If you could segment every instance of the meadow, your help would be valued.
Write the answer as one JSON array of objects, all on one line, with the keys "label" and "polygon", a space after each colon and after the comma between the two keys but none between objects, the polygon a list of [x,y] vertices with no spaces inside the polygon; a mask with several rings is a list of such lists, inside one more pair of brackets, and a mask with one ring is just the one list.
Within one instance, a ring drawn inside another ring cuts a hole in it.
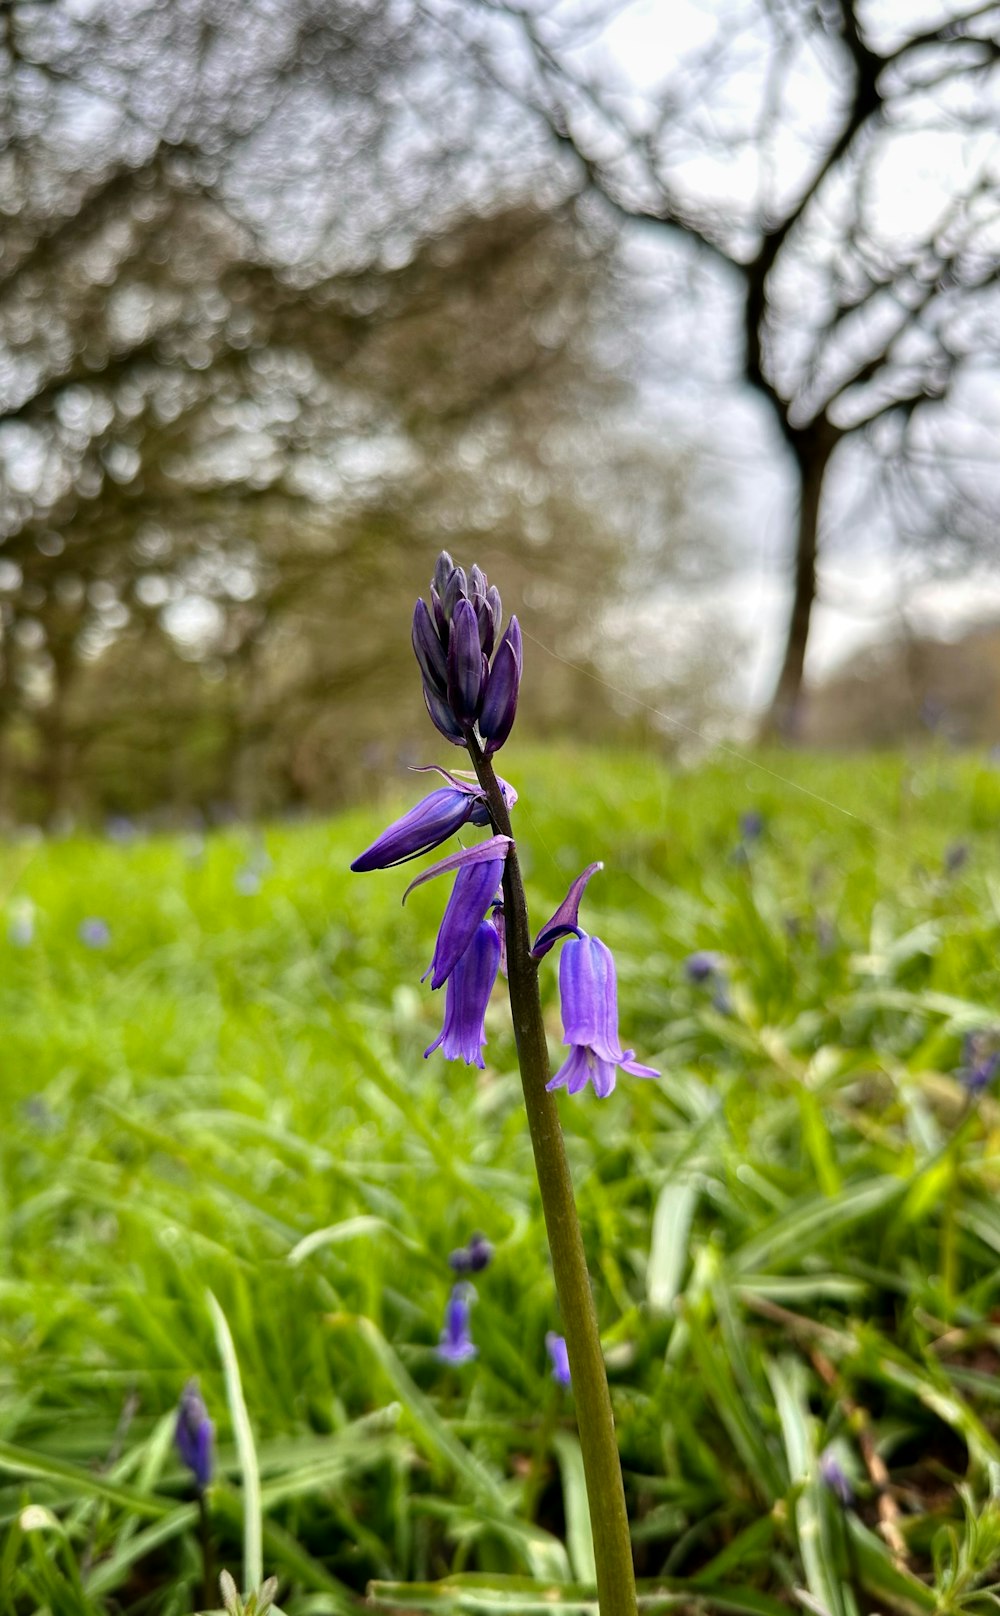
[{"label": "meadow", "polygon": [[[176,838],[9,840],[0,850],[3,1046],[0,1094],[0,1609],[4,1616],[180,1616],[206,1608],[205,1558],[245,1588],[272,1574],[288,1616],[372,1610],[458,1612],[592,1611],[593,1563],[571,1393],[553,1380],[544,1337],[559,1326],[505,1001],[495,993],[485,1073],[421,1054],[440,1029],[443,997],[421,985],[445,893],[424,886],[399,908],[408,871],[352,876],[347,864],[427,783],[402,773],[393,797],[334,820]],[[534,920],[540,925],[589,861],[606,862],[587,892],[587,922],[617,953],[624,1040],[663,1072],[659,1082],[622,1079],[610,1099],[559,1096],[609,1365],[643,1611],[925,1615],[991,1609],[1000,1543],[1000,1111],[991,1086],[1000,1044],[1000,771],[978,757],[720,760],[680,773],[647,756],[511,746],[502,763],[521,794],[515,820]],[[453,1277],[447,1257],[478,1229],[496,1248],[471,1307],[476,1359],[452,1367],[435,1351]],[[203,1520],[173,1438],[177,1398],[194,1375],[217,1428],[217,1459]],[[560,1041],[554,956],[541,973],[554,1054]]]}]

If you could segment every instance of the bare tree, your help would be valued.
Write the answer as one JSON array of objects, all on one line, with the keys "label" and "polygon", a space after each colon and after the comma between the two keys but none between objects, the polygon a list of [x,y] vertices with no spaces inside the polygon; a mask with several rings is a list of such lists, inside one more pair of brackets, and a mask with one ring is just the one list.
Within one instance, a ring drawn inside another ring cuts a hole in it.
[{"label": "bare tree", "polygon": [[[769,732],[793,730],[817,585],[817,564],[830,467],[846,439],[863,440],[888,463],[882,482],[900,527],[946,543],[983,538],[1000,516],[1000,488],[959,472],[976,386],[989,373],[994,408],[1000,355],[1000,141],[996,116],[1000,55],[1000,5],[947,0],[932,14],[856,0],[731,0],[708,2],[689,46],[674,48],[672,9],[657,11],[645,54],[628,27],[628,7],[563,5],[557,0],[457,0],[448,15],[462,28],[481,68],[539,114],[574,168],[623,217],[662,229],[688,245],[739,289],[742,333],[741,377],[767,408],[794,467],[799,492],[792,602],[781,669],[767,721]],[[661,73],[654,72],[655,52],[666,53]]]}]

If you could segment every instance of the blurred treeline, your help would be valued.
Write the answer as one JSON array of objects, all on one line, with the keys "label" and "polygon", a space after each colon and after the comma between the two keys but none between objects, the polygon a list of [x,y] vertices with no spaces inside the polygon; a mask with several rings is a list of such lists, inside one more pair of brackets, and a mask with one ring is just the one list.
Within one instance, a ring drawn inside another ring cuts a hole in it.
[{"label": "blurred treeline", "polygon": [[[522,724],[537,731],[578,724],[592,737],[646,723],[615,708],[614,671],[630,648],[629,608],[672,572],[699,573],[712,550],[691,512],[694,468],[644,422],[635,400],[645,312],[624,267],[613,217],[544,170],[507,181],[504,158],[517,138],[483,84],[449,64],[447,45],[405,6],[294,0],[286,6],[121,2],[85,8],[10,5],[3,10],[0,307],[0,614],[0,812],[9,817],[324,807],[370,785],[372,774],[433,748],[409,646],[409,613],[441,547],[485,567],[529,633]],[[645,665],[642,690],[659,693],[677,671]]]}]

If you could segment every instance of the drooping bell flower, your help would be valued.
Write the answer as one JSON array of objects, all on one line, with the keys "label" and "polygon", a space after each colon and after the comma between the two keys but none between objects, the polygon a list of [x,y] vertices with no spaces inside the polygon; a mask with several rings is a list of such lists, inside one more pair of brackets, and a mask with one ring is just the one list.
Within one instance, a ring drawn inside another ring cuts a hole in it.
[{"label": "drooping bell flower", "polygon": [[192,1473],[199,1492],[203,1492],[211,1480],[213,1467],[214,1424],[209,1417],[196,1378],[186,1384],[179,1403],[174,1435],[175,1445],[183,1463]]},{"label": "drooping bell flower", "polygon": [[580,1091],[590,1080],[599,1098],[606,1098],[614,1089],[618,1068],[637,1077],[658,1077],[659,1071],[634,1061],[632,1050],[622,1050],[619,1040],[616,972],[611,952],[599,938],[585,935],[569,937],[561,951],[559,977],[565,1043],[570,1049],[569,1056],[546,1086],[551,1090],[565,1086],[572,1095]]},{"label": "drooping bell flower", "polygon": [[[443,770],[434,770],[442,775],[448,784],[433,791],[383,832],[374,843],[352,862],[351,869],[359,873],[391,867],[415,858],[446,841],[467,823],[482,826],[489,824],[489,813],[484,794],[478,784],[467,782]],[[508,809],[517,802],[517,791],[505,781],[497,779]]]},{"label": "drooping bell flower", "polygon": [[437,990],[445,983],[470,944],[477,929],[494,901],[504,868],[504,858],[468,863],[459,869],[439,928],[432,962],[424,976],[431,975],[431,988]]},{"label": "drooping bell flower", "polygon": [[571,1376],[566,1342],[564,1337],[554,1332],[547,1332],[545,1342],[552,1364],[552,1378],[562,1385],[568,1387],[571,1383]]},{"label": "drooping bell flower", "polygon": [[430,606],[420,598],[414,609],[411,639],[421,674],[425,704],[434,725],[451,743],[463,746],[479,725],[479,735],[488,754],[497,751],[509,735],[515,716],[522,665],[521,631],[513,616],[504,635],[498,639],[503,610],[499,594],[477,565],[467,575],[445,551],[438,557],[430,589]]},{"label": "drooping bell flower", "polygon": [[475,1294],[471,1286],[460,1282],[453,1287],[446,1308],[444,1325],[440,1335],[437,1353],[439,1359],[452,1365],[460,1365],[477,1356],[478,1350],[471,1338],[470,1327],[470,1303]]},{"label": "drooping bell flower", "polygon": [[446,1060],[463,1060],[482,1069],[485,1065],[481,1051],[486,1044],[485,1015],[498,972],[500,957],[500,943],[494,926],[484,919],[478,926],[469,946],[459,959],[448,977],[443,1030],[424,1052],[426,1058],[440,1047]]}]

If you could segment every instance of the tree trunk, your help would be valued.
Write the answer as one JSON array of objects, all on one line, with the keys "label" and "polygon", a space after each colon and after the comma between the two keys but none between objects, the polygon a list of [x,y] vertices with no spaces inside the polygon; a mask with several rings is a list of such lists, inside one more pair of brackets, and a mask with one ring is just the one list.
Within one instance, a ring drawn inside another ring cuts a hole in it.
[{"label": "tree trunk", "polygon": [[820,503],[827,466],[840,434],[821,419],[795,435],[793,445],[799,477],[800,491],[795,552],[793,597],[781,668],[771,702],[760,728],[760,739],[794,741],[801,718],[804,669],[813,607],[816,595]]}]

